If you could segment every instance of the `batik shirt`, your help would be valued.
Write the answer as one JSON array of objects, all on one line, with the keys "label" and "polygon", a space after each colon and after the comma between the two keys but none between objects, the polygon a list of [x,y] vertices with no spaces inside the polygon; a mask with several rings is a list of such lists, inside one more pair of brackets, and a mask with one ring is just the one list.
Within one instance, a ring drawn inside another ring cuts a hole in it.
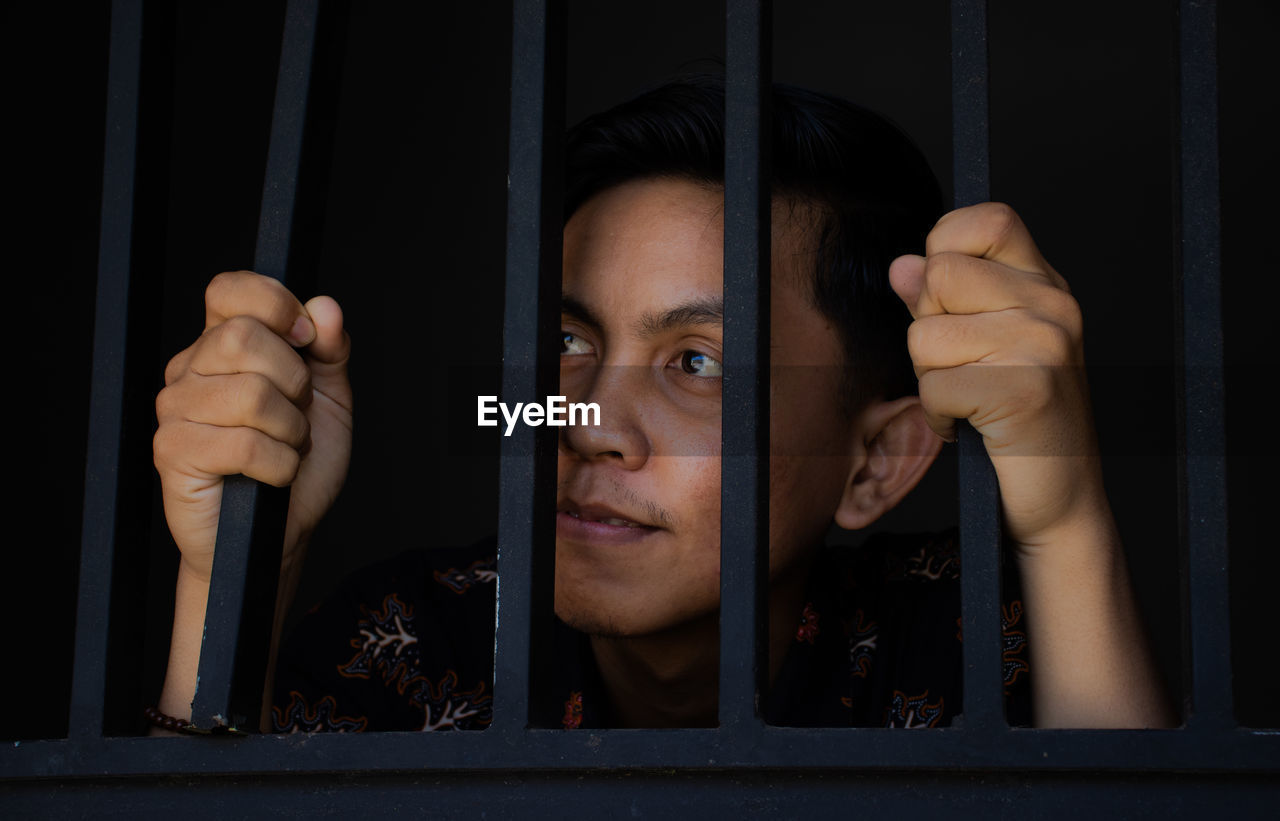
[{"label": "batik shirt", "polygon": [[[302,622],[280,652],[273,722],[276,731],[480,730],[491,722],[496,564],[492,541],[461,550],[416,550],[358,572]],[[959,605],[959,560],[954,533],[925,537],[875,536],[862,548],[828,548],[814,563],[789,648],[765,702],[765,721],[780,726],[947,727],[962,710],[962,635]],[[613,726],[610,705],[591,652],[589,638],[556,621],[550,663],[538,663],[532,698],[533,725],[571,729]],[[1003,670],[1007,715],[1012,725],[1030,723],[1030,702],[1023,608],[1016,589],[1016,572],[1005,572],[1007,589],[1003,609]]]}]

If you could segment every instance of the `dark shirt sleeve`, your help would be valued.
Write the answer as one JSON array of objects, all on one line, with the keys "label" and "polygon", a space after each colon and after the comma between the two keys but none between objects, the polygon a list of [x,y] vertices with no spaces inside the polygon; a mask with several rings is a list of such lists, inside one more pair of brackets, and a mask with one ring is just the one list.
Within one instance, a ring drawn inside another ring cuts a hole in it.
[{"label": "dark shirt sleeve", "polygon": [[[830,549],[820,558],[812,576],[797,631],[768,699],[766,715],[770,723],[788,726],[833,726],[929,728],[950,726],[963,711],[963,634],[961,620],[960,562],[957,533],[951,531],[933,535],[878,535],[860,549]],[[1014,725],[1030,723],[1030,705],[1026,640],[1014,571],[1007,571],[1003,615],[1003,670],[1008,721]]]},{"label": "dark shirt sleeve", "polygon": [[[897,536],[880,554],[885,562],[880,608],[891,631],[889,656],[885,669],[889,680],[882,681],[878,697],[884,701],[885,726],[950,726],[963,712],[963,641],[960,556],[958,532],[951,531],[914,542]],[[1001,611],[1001,673],[1007,723],[1015,727],[1031,724],[1028,649],[1018,570],[1010,553],[1006,553],[1002,570]]]},{"label": "dark shirt sleeve", "polygon": [[493,647],[494,563],[492,542],[460,550],[418,550],[366,568],[346,580],[332,596],[305,617],[283,645],[278,662],[272,720],[276,732],[483,729],[491,720],[491,690]]}]

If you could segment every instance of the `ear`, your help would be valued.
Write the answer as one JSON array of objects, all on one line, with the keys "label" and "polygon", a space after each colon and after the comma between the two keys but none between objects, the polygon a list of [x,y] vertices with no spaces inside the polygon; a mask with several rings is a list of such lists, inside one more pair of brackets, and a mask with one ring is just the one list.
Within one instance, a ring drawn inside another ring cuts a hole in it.
[{"label": "ear", "polygon": [[855,438],[856,453],[834,519],[841,528],[852,530],[866,527],[895,506],[917,485],[940,452],[943,441],[928,425],[918,396],[911,396],[885,402],[873,402],[858,416],[859,433]]}]

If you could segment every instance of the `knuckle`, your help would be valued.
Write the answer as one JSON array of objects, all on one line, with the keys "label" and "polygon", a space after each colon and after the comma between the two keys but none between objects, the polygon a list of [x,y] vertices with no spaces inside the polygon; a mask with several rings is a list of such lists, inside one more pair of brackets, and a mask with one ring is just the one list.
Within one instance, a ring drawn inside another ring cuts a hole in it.
[{"label": "knuckle", "polygon": [[276,279],[251,271],[242,270],[220,273],[213,277],[205,291],[205,306],[218,305],[225,315],[250,311],[273,326],[291,324],[296,301],[286,287]]},{"label": "knuckle", "polygon": [[980,223],[986,233],[995,238],[1001,238],[1009,234],[1020,222],[1020,218],[1011,206],[1002,202],[988,202],[979,206]]},{"label": "knuckle", "polygon": [[1030,363],[1049,365],[1067,365],[1075,362],[1078,336],[1069,328],[1052,319],[1037,318],[1029,322],[1022,330],[1022,337],[1025,341],[1026,358]]},{"label": "knuckle", "polygon": [[293,358],[293,365],[288,380],[288,397],[293,401],[299,401],[307,396],[311,391],[311,371],[296,353]]},{"label": "knuckle", "polygon": [[300,464],[300,458],[296,450],[277,443],[272,443],[269,456],[264,456],[265,462],[262,467],[262,480],[276,487],[283,487],[289,485],[296,477]]},{"label": "knuckle", "polygon": [[296,310],[295,305],[297,301],[283,285],[274,279],[267,278],[269,303],[267,308],[271,326],[287,332],[294,321]]},{"label": "knuckle", "polygon": [[942,373],[938,371],[929,371],[920,377],[918,385],[918,393],[925,411],[929,413],[935,413],[938,407],[940,395],[945,395],[943,382],[944,378]]},{"label": "knuckle", "polygon": [[1047,308],[1051,317],[1073,337],[1078,338],[1082,335],[1083,327],[1083,317],[1082,310],[1077,300],[1067,291],[1054,288],[1049,295]]},{"label": "knuckle", "polygon": [[927,340],[927,329],[924,328],[920,320],[916,320],[909,325],[907,331],[907,345],[909,354],[914,361],[918,361],[923,353]]},{"label": "knuckle", "polygon": [[218,350],[226,358],[236,358],[251,348],[254,339],[257,333],[257,325],[256,321],[246,316],[238,316],[228,319],[212,332],[216,334]]},{"label": "knuckle", "polygon": [[241,428],[238,434],[235,448],[238,462],[241,467],[241,472],[276,487],[282,487],[291,483],[295,477],[300,466],[300,456],[294,449],[277,442],[259,431],[247,428]]},{"label": "knuckle", "polygon": [[240,428],[236,430],[233,450],[237,464],[243,468],[242,472],[245,472],[261,460],[264,447],[264,435],[254,430],[246,428]]},{"label": "knuckle", "polygon": [[243,279],[245,271],[234,271],[230,272],[220,272],[211,279],[205,290],[205,304],[208,305],[217,302],[226,294],[233,290],[238,282]]},{"label": "knuckle", "polygon": [[929,316],[912,322],[907,331],[908,353],[916,365],[927,365],[937,358],[936,354],[939,348],[946,346],[948,335],[946,317],[940,316]]},{"label": "knuckle", "polygon": [[955,254],[948,252],[940,252],[927,257],[924,272],[924,284],[927,289],[935,290],[945,283],[951,276],[955,265]]},{"label": "knuckle", "polygon": [[964,254],[953,252],[940,252],[928,258],[925,269],[924,282],[924,289],[936,298],[940,298],[956,286],[971,258]]},{"label": "knuckle", "polygon": [[259,420],[267,414],[271,404],[271,386],[269,380],[260,374],[254,373],[243,373],[238,377],[235,399],[236,406],[244,418],[248,420]]},{"label": "knuckle", "polygon": [[1051,361],[1056,364],[1066,364],[1072,360],[1075,346],[1075,338],[1068,328],[1055,322],[1041,322],[1041,329],[1042,337]]},{"label": "knuckle", "polygon": [[166,420],[177,415],[177,408],[178,402],[175,389],[167,387],[157,393],[155,403],[156,416],[158,421],[162,423]]},{"label": "knuckle", "polygon": [[936,244],[954,221],[961,218],[960,216],[962,209],[946,211],[934,224],[926,236],[926,255],[932,254],[932,250]]},{"label": "knuckle", "polygon": [[299,453],[294,449],[281,447],[281,462],[280,466],[279,483],[275,486],[282,487],[291,484],[296,478],[301,466],[301,458]]},{"label": "knuckle", "polygon": [[170,436],[167,426],[161,425],[156,431],[153,437],[152,443],[153,447],[153,456],[158,468],[161,466],[162,457],[167,455],[170,441]]},{"label": "knuckle", "polygon": [[158,471],[164,474],[177,462],[182,449],[181,437],[176,427],[172,425],[160,425],[153,437],[153,461]]},{"label": "knuckle", "polygon": [[1017,377],[1010,386],[1008,400],[1015,406],[1025,411],[1037,412],[1050,408],[1054,403],[1056,381],[1053,367],[1029,365],[1016,367]]},{"label": "knuckle", "polygon": [[311,425],[310,421],[305,415],[300,413],[301,421],[299,427],[299,433],[294,444],[298,447],[302,447],[309,441],[311,433]]},{"label": "knuckle", "polygon": [[164,381],[166,386],[170,385],[177,381],[182,375],[184,369],[183,366],[185,359],[180,353],[171,358],[166,365],[164,372]]}]

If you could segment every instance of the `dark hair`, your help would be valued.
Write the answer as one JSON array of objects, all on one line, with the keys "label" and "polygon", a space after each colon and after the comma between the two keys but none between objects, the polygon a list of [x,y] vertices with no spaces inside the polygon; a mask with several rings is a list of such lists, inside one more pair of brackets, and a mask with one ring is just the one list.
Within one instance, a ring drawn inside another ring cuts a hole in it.
[{"label": "dark hair", "polygon": [[[939,186],[921,152],[900,129],[867,109],[833,97],[777,84],[773,93],[772,173],[773,195],[791,198],[817,207],[817,249],[811,295],[812,305],[839,327],[850,374],[843,401],[850,412],[874,396],[894,397],[916,392],[916,386],[904,338],[910,315],[888,285],[888,265],[899,254],[922,251],[925,237],[943,210]],[[697,182],[722,184],[724,171],[724,80],[716,76],[695,76],[676,80],[581,122],[567,136],[565,221],[594,194],[632,179],[682,177]]]}]

